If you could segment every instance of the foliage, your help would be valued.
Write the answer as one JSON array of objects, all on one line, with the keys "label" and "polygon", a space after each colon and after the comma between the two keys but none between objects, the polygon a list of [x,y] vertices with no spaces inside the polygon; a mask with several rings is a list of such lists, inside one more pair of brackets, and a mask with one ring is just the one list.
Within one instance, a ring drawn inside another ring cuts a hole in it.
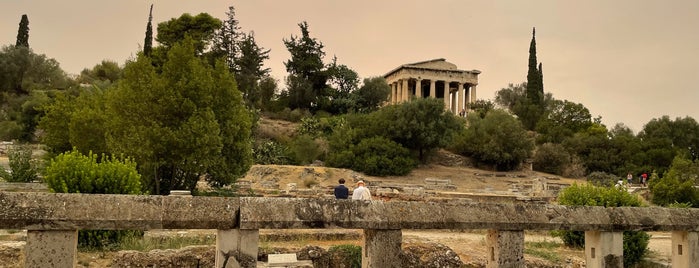
[{"label": "foliage", "polygon": [[540,241],[538,242],[525,242],[525,246],[524,253],[530,255],[534,256],[556,263],[561,261],[561,256],[555,251],[561,246],[559,243],[551,241]]},{"label": "foliage", "polygon": [[152,49],[153,34],[152,25],[152,16],[153,4],[151,4],[149,14],[146,30],[145,35],[144,41],[143,54],[148,57],[151,53]]},{"label": "foliage", "polygon": [[197,54],[201,55],[209,45],[214,35],[215,31],[222,26],[222,22],[206,13],[201,13],[195,16],[186,13],[177,18],[173,18],[168,21],[159,23],[157,29],[157,33],[156,40],[161,44],[167,48],[171,48],[176,44],[184,40],[186,36],[191,38],[194,50]]},{"label": "foliage", "polygon": [[412,169],[416,167],[416,162],[412,159],[408,150],[397,143],[382,137],[371,137],[373,138],[363,139],[357,146],[352,148],[352,155],[354,156],[352,170],[360,171],[372,176],[405,175],[409,173]]},{"label": "foliage", "polygon": [[22,14],[21,20],[19,24],[18,32],[15,46],[22,46],[28,48],[29,48],[29,22],[28,18],[26,14]]},{"label": "foliage", "polygon": [[565,100],[562,101],[553,99],[547,102],[546,109],[546,114],[541,118],[536,127],[537,132],[540,134],[537,139],[539,143],[547,142],[560,143],[565,139],[576,133],[583,131],[592,126],[592,119],[589,110],[581,104],[575,103]]},{"label": "foliage", "polygon": [[[236,63],[238,68],[235,75],[239,88],[243,95],[244,99],[249,106],[255,107],[259,107],[263,96],[260,83],[263,78],[268,77],[270,70],[269,68],[263,68],[264,61],[268,59],[270,50],[258,46],[254,37],[254,32],[243,36],[239,44],[239,49],[241,54]],[[264,96],[267,102],[272,98],[268,94]]]},{"label": "foliage", "polygon": [[569,153],[568,154],[562,145],[553,143],[545,143],[541,145],[538,145],[533,157],[533,170],[554,174],[562,175],[571,162],[571,157]]},{"label": "foliage", "polygon": [[21,46],[4,46],[0,54],[0,92],[8,92],[18,94],[27,94],[34,90],[63,89],[67,88],[70,82],[64,71],[59,67],[59,63],[54,59],[48,58],[44,55],[35,54],[32,50],[27,47]]},{"label": "foliage", "polygon": [[495,104],[492,101],[488,100],[476,100],[475,102],[471,103],[470,104],[470,108],[475,114],[481,118],[484,118],[488,113],[489,112],[495,108]]},{"label": "foliage", "polygon": [[369,119],[371,123],[370,132],[374,135],[380,135],[394,141],[404,147],[409,149],[418,155],[419,160],[424,161],[428,153],[435,149],[447,146],[451,141],[452,137],[461,130],[463,126],[461,121],[451,113],[445,110],[443,101],[435,98],[420,98],[397,105],[393,105],[385,107],[372,114]]},{"label": "foliage", "polygon": [[[140,183],[141,177],[136,170],[136,163],[128,158],[122,159],[115,157],[102,156],[99,163],[97,155],[91,153],[84,155],[75,150],[60,154],[51,160],[45,171],[45,181],[51,192],[66,193],[111,194],[141,194],[141,188]],[[113,246],[122,240],[134,236],[142,236],[143,232],[129,230],[115,231],[93,230],[81,230],[79,233],[78,242],[80,246],[101,248]]]},{"label": "foliage", "polygon": [[477,161],[489,165],[493,165],[499,170],[511,170],[517,168],[521,162],[529,157],[534,147],[533,142],[519,121],[502,110],[495,109],[489,113],[483,118],[472,114],[468,116],[468,127],[463,130],[455,139],[451,149],[460,154],[472,157]]},{"label": "foliage", "polygon": [[127,63],[124,69],[124,77],[116,88],[107,97],[106,113],[110,119],[107,134],[107,145],[112,152],[132,156],[139,164],[139,170],[148,178],[143,185],[155,194],[166,194],[171,189],[192,189],[200,176],[205,175],[211,184],[219,186],[230,184],[252,165],[251,134],[252,121],[251,114],[245,107],[240,93],[236,88],[234,79],[224,65],[220,63],[213,68],[201,58],[195,56],[195,48],[192,40],[187,39],[181,43],[175,44],[168,52],[168,59],[162,67],[162,72],[158,73],[149,58],[141,56],[135,61]]},{"label": "foliage", "polygon": [[[640,197],[631,194],[623,188],[611,187],[599,187],[588,184],[575,184],[566,188],[559,194],[558,199],[559,204],[563,205],[578,206],[597,206],[612,207],[629,206],[633,207],[644,206]],[[624,231],[623,245],[624,267],[630,267],[634,264],[639,262],[648,251],[647,247],[650,237],[648,234],[642,231]],[[559,236],[567,246],[580,247],[584,247],[584,232],[580,231],[558,231],[553,234]]]},{"label": "foliage", "polygon": [[362,264],[362,250],[361,246],[347,244],[345,245],[339,245],[333,246],[328,249],[328,254],[332,256],[338,255],[344,257],[338,260],[346,265],[341,267],[356,268],[360,268]]},{"label": "foliage", "polygon": [[591,173],[587,175],[587,182],[588,182],[593,185],[603,187],[610,187],[614,186],[619,179],[621,179],[621,177],[611,174],[603,172],[595,171],[597,172],[591,172]]},{"label": "foliage", "polygon": [[288,96],[288,106],[293,109],[297,108],[308,109],[317,108],[319,104],[325,102],[328,96],[326,88],[327,75],[324,69],[323,58],[325,54],[322,43],[314,38],[310,38],[307,21],[298,24],[301,31],[301,36],[291,36],[290,39],[283,39],[284,43],[291,55],[291,59],[285,62],[286,69],[289,74],[287,78],[287,91],[285,96]]},{"label": "foliage", "polygon": [[11,174],[2,175],[6,182],[31,182],[37,180],[37,165],[36,161],[32,160],[32,148],[28,145],[18,145],[9,150],[8,155]]},{"label": "foliage", "polygon": [[105,60],[103,60],[100,64],[96,64],[92,69],[83,69],[80,74],[78,78],[78,82],[87,84],[91,84],[99,88],[106,88],[121,78],[122,74],[122,70],[116,62]]},{"label": "foliage", "polygon": [[295,161],[294,162],[302,165],[306,165],[311,163],[315,160],[322,160],[323,155],[325,153],[319,140],[316,140],[312,137],[308,135],[299,135],[294,138],[291,142],[289,147]]},{"label": "foliage", "polygon": [[268,165],[272,164],[281,165],[286,165],[291,164],[291,153],[287,147],[277,142],[273,141],[264,141],[257,144],[253,150],[254,160],[254,164]]},{"label": "foliage", "polygon": [[373,77],[371,78],[365,78],[361,87],[352,93],[356,112],[364,112],[366,113],[376,111],[387,100],[390,93],[390,86],[388,85],[383,77]]},{"label": "foliage", "polygon": [[699,207],[699,191],[695,187],[696,183],[699,178],[699,162],[691,160],[678,156],[673,161],[668,171],[660,179],[656,173],[652,174],[649,181],[649,186],[652,196],[651,200],[655,204],[661,206],[668,206],[680,203],[691,204],[692,207]]},{"label": "foliage", "polygon": [[544,111],[544,100],[543,77],[543,71],[540,62],[537,70],[535,30],[532,31],[532,39],[530,44],[529,55],[528,69],[526,89],[526,101],[521,107],[524,112],[518,113],[523,124],[527,129],[532,130],[534,129]]}]

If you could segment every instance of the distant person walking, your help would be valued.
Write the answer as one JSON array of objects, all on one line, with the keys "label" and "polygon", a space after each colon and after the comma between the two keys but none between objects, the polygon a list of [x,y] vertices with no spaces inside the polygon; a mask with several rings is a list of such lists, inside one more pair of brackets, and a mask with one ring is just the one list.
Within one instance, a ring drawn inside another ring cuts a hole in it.
[{"label": "distant person walking", "polygon": [[630,171],[627,175],[627,182],[629,186],[631,185],[633,180],[633,176],[631,172]]},{"label": "distant person walking", "polygon": [[641,175],[642,179],[642,185],[643,187],[647,187],[647,181],[648,177],[647,173],[644,173]]},{"label": "distant person walking", "polygon": [[353,200],[371,200],[371,194],[368,188],[365,187],[365,183],[361,180],[357,182],[357,188],[354,189],[352,197]]},{"label": "distant person walking", "polygon": [[348,199],[349,195],[349,189],[343,184],[345,184],[345,180],[341,178],[338,182],[339,182],[339,185],[334,188],[334,194],[336,198],[337,199]]}]

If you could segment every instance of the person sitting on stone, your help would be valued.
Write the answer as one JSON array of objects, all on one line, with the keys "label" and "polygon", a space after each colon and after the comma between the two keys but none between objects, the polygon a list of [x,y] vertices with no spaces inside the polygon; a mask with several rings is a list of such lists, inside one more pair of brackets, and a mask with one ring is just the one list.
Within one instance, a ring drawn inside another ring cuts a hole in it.
[{"label": "person sitting on stone", "polygon": [[368,188],[365,187],[365,183],[361,180],[357,182],[357,188],[354,189],[352,199],[355,200],[371,200],[371,194]]},{"label": "person sitting on stone", "polygon": [[339,178],[339,185],[334,188],[334,194],[337,200],[338,199],[348,199],[349,193],[349,189],[343,184],[345,184],[345,180],[341,178],[340,180]]}]

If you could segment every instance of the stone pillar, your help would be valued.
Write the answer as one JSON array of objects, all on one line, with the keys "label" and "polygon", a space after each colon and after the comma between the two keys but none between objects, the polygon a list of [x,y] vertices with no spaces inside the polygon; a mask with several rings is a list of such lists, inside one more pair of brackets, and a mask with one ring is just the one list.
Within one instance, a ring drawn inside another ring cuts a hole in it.
[{"label": "stone pillar", "polygon": [[77,267],[77,241],[78,235],[77,230],[27,230],[27,240],[25,248],[25,267],[31,268],[56,267]]},{"label": "stone pillar", "polygon": [[430,97],[435,98],[436,98],[436,80],[432,79],[430,81]]},{"label": "stone pillar", "polygon": [[390,84],[391,90],[391,98],[390,102],[391,104],[395,104],[396,103],[397,91],[396,83],[394,82]]},{"label": "stone pillar", "polygon": [[[257,267],[255,266],[240,266],[239,261],[244,263],[252,260],[254,265],[256,265],[258,250],[259,230],[249,230],[232,229],[228,230],[217,230],[216,245],[215,267],[234,268],[240,268]],[[222,266],[226,261],[226,267]]]},{"label": "stone pillar", "polygon": [[422,94],[421,79],[416,79],[416,88],[415,86],[416,93],[415,93],[417,98],[421,98],[423,97]]},{"label": "stone pillar", "polygon": [[402,234],[401,230],[383,230],[365,229],[363,239],[364,245],[362,248],[362,268],[381,268],[402,267],[401,262],[401,250]]},{"label": "stone pillar", "polygon": [[672,256],[671,261],[672,267],[682,268],[699,267],[699,232],[673,231],[671,236],[672,238]]},{"label": "stone pillar", "polygon": [[444,97],[445,109],[450,110],[450,105],[449,101],[450,97],[449,87],[449,83],[448,81],[444,81]]},{"label": "stone pillar", "polygon": [[470,103],[474,103],[477,99],[476,98],[476,85],[472,85],[470,89],[471,92],[470,93],[471,96]]},{"label": "stone pillar", "polygon": [[463,83],[459,82],[458,83],[457,89],[458,101],[457,108],[456,110],[457,114],[461,112],[461,110],[465,108],[464,104],[465,94],[465,90],[463,87]]},{"label": "stone pillar", "polygon": [[487,232],[486,238],[487,256],[486,268],[525,268],[524,251],[524,231],[512,231],[492,230],[492,229]]},{"label": "stone pillar", "polygon": [[585,248],[586,268],[592,268],[623,267],[623,232],[591,231],[585,231]]},{"label": "stone pillar", "polygon": [[402,100],[404,102],[409,100],[409,94],[408,79],[403,79],[402,82],[403,95]]}]

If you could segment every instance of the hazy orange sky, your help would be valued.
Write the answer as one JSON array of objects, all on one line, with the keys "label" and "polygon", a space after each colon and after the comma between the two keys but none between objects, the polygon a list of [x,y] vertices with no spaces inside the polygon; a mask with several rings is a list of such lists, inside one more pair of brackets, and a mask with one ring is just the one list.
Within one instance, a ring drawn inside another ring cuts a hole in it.
[{"label": "hazy orange sky", "polygon": [[28,14],[30,24],[29,43],[34,52],[56,59],[68,73],[76,74],[106,59],[122,64],[142,47],[150,3],[154,4],[154,24],[188,13],[195,15],[202,12],[223,19],[229,6],[233,5],[243,31],[254,31],[258,45],[272,50],[266,63],[281,86],[286,73],[283,63],[290,57],[281,40],[300,33],[298,23],[307,20],[311,36],[325,44],[326,62],[337,56],[339,62],[357,71],[362,78],[380,76],[402,64],[438,58],[444,58],[464,70],[480,69],[478,99],[494,99],[495,92],[511,83],[520,83],[526,80],[529,45],[532,27],[536,27],[538,58],[543,63],[545,91],[552,93],[554,97],[584,104],[610,128],[620,121],[637,132],[651,119],[667,115],[671,118],[689,116],[699,119],[699,0],[652,1],[648,0],[537,1],[445,0],[416,1],[412,0],[370,0],[326,1],[314,0],[180,1],[164,0],[148,1],[126,0],[115,1],[73,0],[1,0],[0,5],[0,45],[15,44],[18,25],[22,14]]}]

